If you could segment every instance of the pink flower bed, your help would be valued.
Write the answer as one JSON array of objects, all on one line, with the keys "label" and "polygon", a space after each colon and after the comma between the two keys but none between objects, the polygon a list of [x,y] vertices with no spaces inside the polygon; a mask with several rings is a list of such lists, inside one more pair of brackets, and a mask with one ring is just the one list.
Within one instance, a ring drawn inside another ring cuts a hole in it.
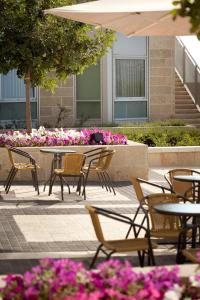
[{"label": "pink flower bed", "polygon": [[99,264],[96,270],[87,270],[82,263],[78,263],[68,259],[56,260],[45,258],[40,261],[40,265],[33,267],[31,271],[27,272],[23,275],[8,275],[5,280],[5,286],[0,289],[0,295],[3,300],[95,300],[180,300],[187,299],[195,300],[200,299],[199,287],[200,285],[200,275],[191,276],[187,283],[180,278],[178,266],[169,271],[166,267],[156,267],[147,273],[135,272],[131,265],[128,261],[122,262],[116,260],[112,260]]},{"label": "pink flower bed", "polygon": [[119,134],[113,134],[109,131],[105,131],[97,128],[93,129],[80,129],[82,130],[60,128],[50,129],[46,129],[43,127],[41,127],[37,130],[33,129],[31,133],[29,134],[24,130],[19,131],[9,130],[1,134],[0,135],[0,146],[3,146],[7,144],[18,147],[24,147],[57,146],[80,145],[86,145],[90,144],[90,135],[93,133],[103,133],[103,141],[96,144],[113,145],[122,145],[127,144],[127,139],[125,135]]}]

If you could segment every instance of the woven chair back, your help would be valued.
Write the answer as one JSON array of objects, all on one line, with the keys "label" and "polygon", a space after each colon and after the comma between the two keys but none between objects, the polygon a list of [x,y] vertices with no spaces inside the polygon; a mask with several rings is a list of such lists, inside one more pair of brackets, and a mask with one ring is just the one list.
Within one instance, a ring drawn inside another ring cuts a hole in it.
[{"label": "woven chair back", "polygon": [[165,194],[161,193],[159,194],[152,194],[146,197],[146,201],[145,201],[148,207],[151,223],[152,227],[151,230],[154,231],[164,231],[168,230],[171,231],[175,231],[180,229],[180,220],[178,216],[166,215],[157,213],[154,208],[154,205],[164,203],[178,203],[179,199],[177,195],[173,194]]},{"label": "woven chair back", "polygon": [[103,170],[107,170],[109,167],[112,159],[115,152],[115,150],[112,150],[108,149],[106,150],[101,152],[101,155],[100,153],[99,159],[97,163],[97,168],[99,168]]},{"label": "woven chair back", "polygon": [[189,191],[191,192],[187,193],[187,196],[192,196],[192,183],[190,182],[183,182],[175,180],[174,179],[173,177],[175,176],[182,175],[192,175],[193,171],[189,169],[173,169],[175,170],[170,170],[168,174],[169,174],[169,179],[171,183],[173,190],[175,193],[183,195],[185,194],[185,192]]},{"label": "woven chair back", "polygon": [[140,182],[138,181],[136,177],[132,176],[131,175],[130,179],[134,188],[137,198],[137,199],[139,202],[143,199],[144,195],[143,191],[142,190]]},{"label": "woven chair back", "polygon": [[81,171],[85,161],[85,155],[80,153],[73,153],[69,154],[65,154],[64,159],[64,174],[73,175],[80,175]]},{"label": "woven chair back", "polygon": [[96,236],[99,241],[99,242],[103,243],[105,242],[103,233],[99,218],[98,214],[95,209],[95,208],[92,207],[88,205],[85,206],[89,213],[93,224],[94,229]]}]

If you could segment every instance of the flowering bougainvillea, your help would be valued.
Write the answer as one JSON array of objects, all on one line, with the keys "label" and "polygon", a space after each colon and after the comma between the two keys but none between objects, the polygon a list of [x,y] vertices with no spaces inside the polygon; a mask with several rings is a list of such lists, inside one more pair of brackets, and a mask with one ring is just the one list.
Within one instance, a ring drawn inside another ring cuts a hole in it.
[{"label": "flowering bougainvillea", "polygon": [[174,266],[173,270],[169,271],[164,267],[155,268],[154,270],[146,274],[134,272],[131,265],[128,261],[122,262],[116,260],[112,260],[99,264],[96,270],[89,271],[85,269],[82,263],[78,263],[68,259],[55,260],[45,258],[40,261],[40,265],[35,267],[29,272],[27,272],[23,275],[8,275],[5,280],[6,284],[1,290],[2,299],[6,300],[10,299],[33,300],[86,300],[110,299],[117,300],[142,300],[147,299],[151,300],[172,299],[180,299],[178,298],[166,298],[171,295],[179,296],[182,292],[183,288],[178,273],[178,268]]},{"label": "flowering bougainvillea", "polygon": [[125,135],[119,134],[113,134],[109,131],[105,131],[101,129],[96,128],[92,129],[80,129],[82,130],[60,128],[50,129],[46,129],[43,127],[41,127],[37,130],[32,128],[32,132],[29,134],[24,130],[19,131],[9,130],[1,134],[0,135],[0,146],[3,146],[7,144],[17,147],[51,146],[86,145],[90,144],[90,138],[91,134],[99,132],[103,134],[103,140],[98,144],[112,145],[127,144],[127,139]]},{"label": "flowering bougainvillea", "polygon": [[95,300],[196,300],[200,299],[200,275],[196,274],[190,277],[187,282],[179,277],[179,269],[177,265],[170,270],[166,267],[156,267],[147,273],[139,272],[135,272],[131,264],[127,261],[122,262],[118,260],[110,260],[103,263],[99,264],[95,270],[87,270],[82,263],[76,262],[70,259],[61,259],[57,260],[48,258],[40,259],[40,264],[22,275],[9,275],[4,279],[5,283],[4,287],[0,288],[0,296],[2,300]]}]

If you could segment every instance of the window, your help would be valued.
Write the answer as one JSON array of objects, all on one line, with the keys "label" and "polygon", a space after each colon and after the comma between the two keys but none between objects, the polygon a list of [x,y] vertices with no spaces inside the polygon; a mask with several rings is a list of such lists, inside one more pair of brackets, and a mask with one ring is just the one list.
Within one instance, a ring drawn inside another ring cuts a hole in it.
[{"label": "window", "polygon": [[[2,74],[0,77],[1,77],[1,87],[0,91],[1,91],[0,97],[0,101],[3,102],[14,102],[25,101],[25,89],[24,80],[18,78],[16,70],[13,70],[9,72],[5,75]],[[30,93],[31,100],[35,100],[36,98],[35,88],[31,88]]]},{"label": "window", "polygon": [[145,59],[116,58],[115,61],[115,85],[114,108],[114,119],[124,119],[143,118],[147,118],[147,110],[146,87],[145,75],[146,69],[146,63]]},{"label": "window", "polygon": [[77,119],[100,119],[101,117],[101,85],[100,87],[101,82],[100,77],[100,63],[97,63],[99,64],[90,67],[86,70],[85,70],[83,74],[76,77],[76,115]]},{"label": "window", "polygon": [[[0,125],[5,126],[12,126],[12,128],[23,128],[25,123],[25,100],[26,102],[24,80],[18,78],[17,75],[16,70],[12,70],[5,75],[0,74]],[[37,117],[37,105],[36,88],[31,88],[30,92],[31,102],[31,111],[33,123],[35,124]]]}]

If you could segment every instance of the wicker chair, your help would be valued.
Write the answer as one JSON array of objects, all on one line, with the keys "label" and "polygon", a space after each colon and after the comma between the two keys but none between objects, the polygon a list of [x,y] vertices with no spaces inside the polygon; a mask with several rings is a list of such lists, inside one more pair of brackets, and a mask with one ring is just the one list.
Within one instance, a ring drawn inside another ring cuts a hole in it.
[{"label": "wicker chair", "polygon": [[[79,179],[78,184],[77,190],[79,191],[79,196],[81,192],[81,186],[83,183],[83,191],[84,199],[86,199],[85,184],[85,179],[83,170],[83,164],[84,166],[86,156],[84,154],[76,153],[72,153],[70,154],[66,154],[64,157],[64,167],[60,169],[54,169],[54,173],[50,183],[49,190],[49,196],[52,192],[52,188],[56,178],[58,176],[60,180],[61,188],[61,194],[62,200],[64,200],[63,191],[64,191],[63,178],[64,177],[71,177],[75,178],[76,177]],[[69,184],[65,181],[68,187],[68,188],[70,194],[70,189]]]},{"label": "wicker chair", "polygon": [[180,201],[180,197],[175,194],[166,194],[160,193],[162,194],[153,194],[149,195],[143,199],[143,205],[147,208],[149,215],[151,223],[151,236],[158,238],[175,239],[177,240],[179,236],[181,230],[181,226],[179,217],[175,216],[165,215],[157,213],[154,209],[154,205],[162,203],[179,203]]},{"label": "wicker chair", "polygon": [[138,201],[141,202],[145,196],[144,191],[143,193],[142,185],[144,184],[158,189],[159,193],[163,192],[161,193],[170,192],[171,194],[171,189],[161,185],[153,183],[137,177],[131,176],[130,179],[134,188],[137,198]]},{"label": "wicker chair", "polygon": [[91,159],[90,162],[83,167],[83,170],[85,174],[85,186],[87,183],[88,177],[91,172],[96,173],[102,186],[102,189],[105,185],[106,190],[112,192],[113,190],[114,195],[116,195],[114,187],[111,179],[108,173],[108,170],[113,156],[115,152],[114,150],[106,149],[101,149],[97,154],[96,152],[94,158]]},{"label": "wicker chair", "polygon": [[[148,256],[148,265],[155,265],[155,262],[153,252],[153,248],[156,248],[158,246],[156,244],[151,242],[150,237],[150,233],[148,229],[143,226],[134,223],[129,217],[116,213],[112,211],[92,206],[86,205],[86,207],[90,215],[92,221],[96,236],[100,244],[97,249],[92,261],[90,265],[91,269],[95,263],[99,253],[101,250],[106,256],[108,260],[112,254],[117,253],[124,253],[137,251],[139,260],[140,266],[144,266],[144,262],[145,254],[149,255]],[[101,225],[99,218],[99,215],[102,215],[107,218],[110,218],[119,222],[121,222],[131,226],[133,229],[134,234],[134,238],[130,239],[110,240],[105,240],[104,237]],[[142,230],[145,236],[141,237],[141,234]],[[137,236],[140,234],[140,237]]]},{"label": "wicker chair", "polygon": [[[185,199],[180,197],[181,196],[174,194],[159,193],[155,194],[151,194],[145,197],[141,200],[140,205],[137,210],[135,217],[133,221],[137,221],[137,216],[141,210],[139,209],[145,210],[148,215],[146,214],[142,220],[140,225],[144,225],[147,222],[151,224],[150,232],[152,237],[159,239],[159,243],[167,244],[175,243],[177,244],[179,240],[179,236],[181,232],[181,225],[180,220],[178,216],[173,216],[161,214],[157,213],[154,209],[154,205],[162,203],[179,203],[181,200],[185,202]],[[131,231],[131,225],[126,236],[127,238]],[[191,231],[188,231],[187,236],[191,238]]]},{"label": "wicker chair", "polygon": [[[8,193],[15,177],[18,171],[31,171],[33,185],[39,196],[39,186],[38,182],[37,169],[40,167],[36,163],[35,159],[28,153],[17,148],[10,146],[6,145],[5,147],[7,148],[8,153],[11,165],[12,165],[11,169],[5,182],[4,185],[6,193]],[[27,162],[16,162],[15,159],[17,156],[21,158],[22,157],[29,161]],[[15,154],[15,158],[14,156],[13,154]]]},{"label": "wicker chair", "polygon": [[182,251],[182,255],[188,260],[194,263],[199,263],[198,259],[197,258],[197,253],[199,253],[200,252],[200,248],[191,248],[189,249],[183,249]]},{"label": "wicker chair", "polygon": [[200,175],[200,172],[190,169],[185,169],[182,168],[178,169],[173,169],[171,170],[166,174],[164,176],[170,187],[172,192],[183,196],[193,201],[195,201],[195,187],[192,182],[186,182],[174,180],[174,176],[181,175]]}]

